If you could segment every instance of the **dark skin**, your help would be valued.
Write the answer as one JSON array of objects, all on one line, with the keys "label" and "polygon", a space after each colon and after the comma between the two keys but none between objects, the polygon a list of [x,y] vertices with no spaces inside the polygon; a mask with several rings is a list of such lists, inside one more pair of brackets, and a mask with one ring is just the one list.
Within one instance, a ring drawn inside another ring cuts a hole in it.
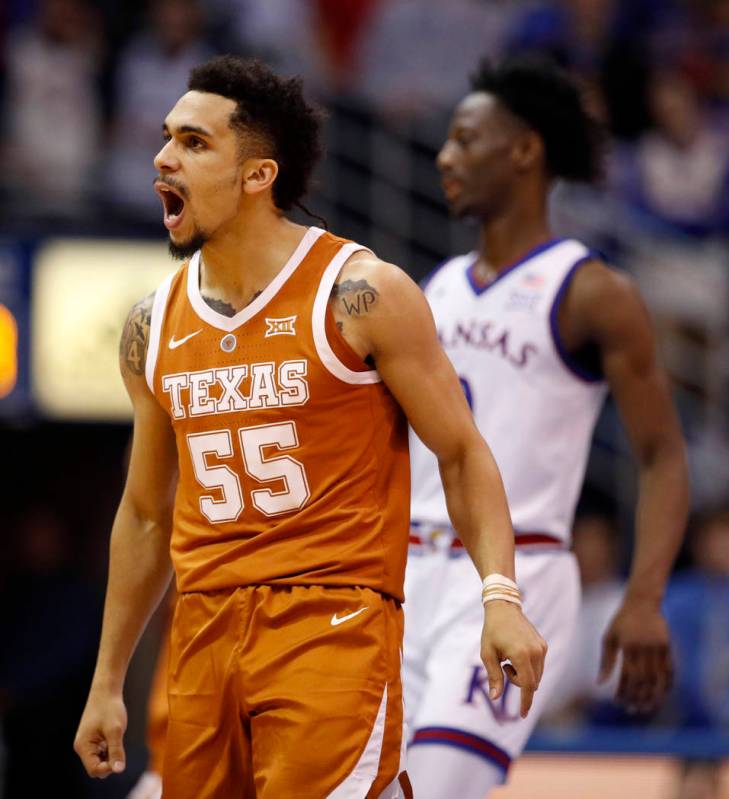
[{"label": "dark skin", "polygon": [[[623,661],[615,698],[631,712],[649,713],[661,703],[671,685],[673,672],[668,628],[661,611],[661,600],[684,533],[688,507],[688,480],[683,439],[664,371],[657,363],[654,338],[648,313],[633,282],[598,260],[589,261],[576,272],[558,312],[559,333],[568,352],[580,359],[588,352],[595,355],[615,400],[639,468],[639,497],[636,512],[636,540],[625,598],[604,636],[600,680],[609,679],[620,652]],[[457,106],[447,138],[437,159],[447,199],[455,215],[475,217],[480,223],[479,257],[474,269],[475,278],[485,285],[532,249],[552,238],[547,216],[548,196],[552,182],[546,168],[542,138],[490,94],[474,91]]]}]

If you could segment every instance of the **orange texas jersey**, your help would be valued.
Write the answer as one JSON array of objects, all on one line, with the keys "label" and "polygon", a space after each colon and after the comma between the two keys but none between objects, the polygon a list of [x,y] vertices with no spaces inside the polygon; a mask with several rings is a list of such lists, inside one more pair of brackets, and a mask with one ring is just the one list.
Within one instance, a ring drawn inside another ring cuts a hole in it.
[{"label": "orange texas jersey", "polygon": [[359,586],[372,588],[402,600],[409,517],[409,464],[406,417],[375,371],[367,369],[336,329],[329,305],[330,291],[344,263],[355,252],[366,248],[311,227],[285,266],[261,294],[231,319],[208,307],[199,290],[199,253],[158,288],[153,304],[146,369],[147,384],[170,417],[176,435],[179,466],[171,548],[179,592],[208,591],[255,584]]}]

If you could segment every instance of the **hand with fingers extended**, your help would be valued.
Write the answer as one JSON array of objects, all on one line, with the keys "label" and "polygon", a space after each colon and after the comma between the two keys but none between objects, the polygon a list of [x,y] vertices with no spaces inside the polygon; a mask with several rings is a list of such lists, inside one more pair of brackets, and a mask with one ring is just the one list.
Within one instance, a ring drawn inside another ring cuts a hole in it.
[{"label": "hand with fingers extended", "polygon": [[[492,701],[499,699],[504,692],[504,672],[509,681],[521,689],[521,702],[520,713],[522,718],[527,716],[542,676],[547,649],[547,644],[528,620],[518,605],[504,601],[492,601],[487,604],[481,644],[481,656],[488,675],[490,697]],[[502,666],[503,661],[510,661]]]},{"label": "hand with fingers extended", "polygon": [[610,624],[603,638],[603,647],[599,678],[600,683],[608,681],[620,653],[622,660],[620,675],[615,699],[631,713],[650,713],[660,705],[671,687],[673,679],[673,667],[668,626],[658,603],[654,601],[637,600],[626,597]]},{"label": "hand with fingers extended", "polygon": [[123,772],[125,767],[125,754],[123,744],[123,738],[127,724],[127,714],[121,693],[106,693],[92,688],[78,728],[74,744],[74,749],[81,759],[85,769],[91,777],[104,779],[111,774]]}]

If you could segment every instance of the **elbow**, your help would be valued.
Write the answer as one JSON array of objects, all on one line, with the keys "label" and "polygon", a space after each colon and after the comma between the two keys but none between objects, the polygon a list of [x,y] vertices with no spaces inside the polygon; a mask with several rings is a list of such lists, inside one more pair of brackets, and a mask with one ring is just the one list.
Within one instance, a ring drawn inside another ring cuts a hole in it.
[{"label": "elbow", "polygon": [[498,475],[498,469],[492,454],[487,444],[475,427],[472,431],[451,441],[448,449],[437,454],[441,473],[450,471],[459,473],[468,468],[469,464],[478,463],[480,468]]},{"label": "elbow", "polygon": [[171,532],[173,515],[173,504],[165,502],[152,502],[146,497],[137,498],[128,492],[124,492],[120,503],[118,515],[125,517],[135,529],[149,533],[158,532],[168,538]]},{"label": "elbow", "polygon": [[644,468],[651,468],[659,465],[672,467],[678,470],[687,471],[687,455],[685,441],[679,429],[669,431],[644,443],[638,453],[640,465]]},{"label": "elbow", "polygon": [[688,506],[689,496],[689,473],[686,447],[683,437],[679,435],[669,435],[641,449],[639,453],[639,464],[642,477],[653,480],[660,480],[664,488],[665,495]]}]

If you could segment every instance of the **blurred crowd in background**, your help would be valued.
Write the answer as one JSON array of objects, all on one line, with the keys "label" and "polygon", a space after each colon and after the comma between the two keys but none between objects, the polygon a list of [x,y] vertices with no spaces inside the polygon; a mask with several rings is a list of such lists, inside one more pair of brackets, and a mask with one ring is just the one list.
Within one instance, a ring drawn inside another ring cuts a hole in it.
[{"label": "blurred crowd in background", "polygon": [[146,188],[160,136],[160,118],[180,94],[190,67],[218,51],[258,55],[282,70],[303,75],[311,92],[324,99],[342,95],[358,99],[388,124],[426,124],[460,97],[478,57],[536,50],[550,55],[581,78],[593,109],[616,136],[608,177],[610,193],[644,224],[701,238],[726,234],[729,229],[729,144],[725,135],[729,108],[729,4],[721,0],[568,0],[536,3],[524,0],[306,0],[142,0],[7,0],[0,24],[3,57],[2,190],[10,215],[23,213],[82,218],[126,215],[134,221],[157,221],[157,200]]},{"label": "blurred crowd in background", "polygon": [[[596,687],[600,634],[617,604],[631,542],[635,477],[614,409],[609,404],[599,425],[574,539],[586,596],[574,670],[542,729],[584,735],[605,728],[653,730],[668,751],[688,757],[686,796],[717,797],[715,761],[729,755],[729,210],[729,0],[141,0],[4,0],[0,15],[0,237],[6,241],[65,236],[163,237],[159,202],[151,189],[162,120],[183,91],[190,68],[218,51],[259,56],[283,72],[303,75],[310,94],[327,108],[327,153],[308,207],[325,217],[336,233],[358,239],[420,278],[447,254],[471,247],[473,230],[448,218],[433,162],[454,105],[467,90],[467,78],[480,57],[532,52],[549,55],[578,78],[593,111],[612,133],[605,180],[601,187],[558,186],[552,210],[556,230],[585,239],[637,279],[651,309],[689,444],[694,519],[665,603],[677,658],[676,686],[667,705],[652,719],[628,717],[609,702],[611,686]],[[108,531],[121,488],[129,429],[122,425],[65,425],[37,419],[0,429],[3,453],[13,453],[13,470],[0,487],[2,531],[0,538],[0,703],[5,799],[46,794],[28,792],[28,764],[35,764],[34,778],[73,787],[70,797],[123,795],[123,787],[89,785],[70,751],[98,639]],[[143,700],[153,643],[131,683],[130,761],[143,767]],[[684,730],[684,738],[667,738],[660,730]]]}]

